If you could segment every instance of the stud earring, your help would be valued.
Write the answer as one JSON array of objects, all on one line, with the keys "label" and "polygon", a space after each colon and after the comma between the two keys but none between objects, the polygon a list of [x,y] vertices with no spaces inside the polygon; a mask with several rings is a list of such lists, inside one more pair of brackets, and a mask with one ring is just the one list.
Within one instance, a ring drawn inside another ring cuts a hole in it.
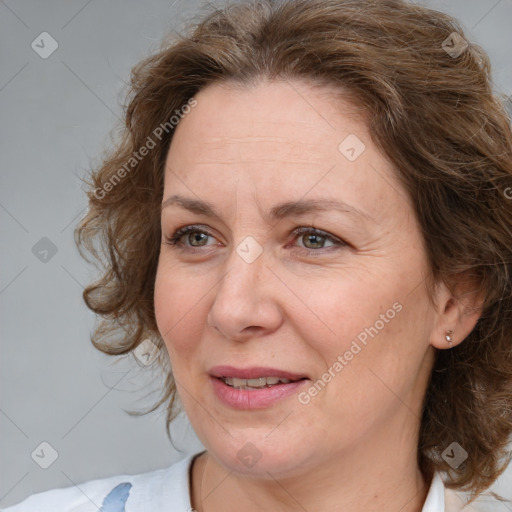
[{"label": "stud earring", "polygon": [[445,336],[446,340],[450,345],[453,341],[453,339],[452,337],[453,331],[449,330],[447,330]]}]

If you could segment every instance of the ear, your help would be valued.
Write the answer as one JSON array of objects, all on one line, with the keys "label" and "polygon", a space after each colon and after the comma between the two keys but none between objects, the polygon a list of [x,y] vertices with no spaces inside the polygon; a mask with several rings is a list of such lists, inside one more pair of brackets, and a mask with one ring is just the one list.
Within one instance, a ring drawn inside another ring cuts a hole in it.
[{"label": "ear", "polygon": [[[462,274],[457,277],[455,285],[449,286],[443,282],[438,283],[436,294],[436,318],[430,340],[431,345],[439,349],[449,349],[461,343],[472,331],[481,315],[484,301],[483,293],[479,291],[477,281],[466,274]],[[452,341],[446,338],[448,334]]]}]

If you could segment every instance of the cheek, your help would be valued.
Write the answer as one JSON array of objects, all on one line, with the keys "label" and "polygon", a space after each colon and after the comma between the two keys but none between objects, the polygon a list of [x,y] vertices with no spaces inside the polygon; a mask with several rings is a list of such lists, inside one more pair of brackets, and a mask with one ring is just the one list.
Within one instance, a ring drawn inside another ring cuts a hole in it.
[{"label": "cheek", "polygon": [[[418,360],[426,349],[428,329],[431,319],[428,300],[424,288],[420,286],[415,289],[411,283],[417,284],[416,276],[408,276],[395,272],[386,272],[377,277],[369,272],[355,272],[322,289],[322,293],[309,294],[308,301],[312,314],[302,315],[302,332],[308,344],[320,358],[323,366],[337,375],[348,366],[361,369],[368,366],[380,371],[393,382],[408,370],[402,367],[406,361],[418,364]],[[337,360],[339,364],[333,368]],[[341,364],[338,356],[342,357]]]},{"label": "cheek", "polygon": [[179,357],[186,357],[197,347],[193,340],[199,340],[203,329],[203,325],[206,317],[203,311],[204,307],[200,300],[205,293],[191,284],[190,279],[179,278],[179,272],[173,271],[167,272],[159,266],[155,282],[154,303],[157,326],[169,353],[171,363]]},{"label": "cheek", "polygon": [[[397,315],[396,308],[392,306],[400,300],[400,292],[397,286],[382,285],[382,279],[370,272],[361,272],[356,269],[349,274],[339,275],[323,284],[321,291],[309,293],[306,300],[309,313],[302,313],[304,327],[308,318],[311,323],[307,330],[311,333],[309,338],[321,347],[329,348],[331,352],[339,353],[347,349],[351,341],[361,334],[360,339],[364,340],[365,329],[372,327],[377,322],[379,331],[393,321]],[[379,316],[384,314],[384,320]]]},{"label": "cheek", "polygon": [[352,292],[349,296],[338,294],[339,308],[329,313],[335,333],[325,337],[320,336],[312,328],[308,333],[308,341],[314,354],[322,356],[315,366],[317,373],[311,387],[301,397],[301,404],[310,401],[304,410],[309,412],[312,418],[322,418],[319,423],[328,422],[337,426],[350,438],[364,432],[367,427],[380,421],[393,410],[403,408],[402,400],[411,410],[416,410],[417,402],[415,392],[419,373],[426,348],[423,338],[423,326],[418,317],[416,307],[423,299],[409,295],[404,301],[404,294],[396,290],[396,294],[373,288],[371,293]]}]

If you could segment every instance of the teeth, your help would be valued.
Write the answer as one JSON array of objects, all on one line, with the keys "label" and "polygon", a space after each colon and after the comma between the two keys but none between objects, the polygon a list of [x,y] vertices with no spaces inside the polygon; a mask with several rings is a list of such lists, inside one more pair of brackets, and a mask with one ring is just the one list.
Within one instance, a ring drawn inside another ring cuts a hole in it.
[{"label": "teeth", "polygon": [[[246,385],[253,387],[261,387],[266,385],[267,383],[267,379],[264,377],[260,377],[262,378],[251,379],[247,379],[247,383]],[[244,379],[239,379],[242,380]]]},{"label": "teeth", "polygon": [[287,384],[293,381],[287,378],[269,377],[264,377],[249,379],[243,379],[231,377],[225,377],[221,379],[228,385],[235,388],[247,390],[248,389],[259,389],[272,386],[281,383]]}]

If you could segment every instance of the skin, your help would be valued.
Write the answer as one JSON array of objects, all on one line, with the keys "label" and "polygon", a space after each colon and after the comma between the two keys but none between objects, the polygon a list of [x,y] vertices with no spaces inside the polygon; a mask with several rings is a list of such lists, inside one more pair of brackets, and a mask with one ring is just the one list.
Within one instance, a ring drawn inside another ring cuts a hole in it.
[{"label": "skin", "polygon": [[[429,301],[425,281],[429,271],[421,235],[412,206],[389,161],[372,142],[368,127],[349,101],[337,98],[329,87],[300,81],[262,81],[248,88],[215,83],[196,94],[197,106],[179,122],[167,157],[163,200],[175,194],[210,202],[220,213],[220,220],[171,205],[162,208],[162,241],[155,287],[155,305],[158,328],[165,341],[182,403],[193,427],[207,451],[195,460],[192,471],[191,505],[198,511],[270,510],[420,512],[430,483],[425,482],[417,465],[416,456],[422,403],[436,348],[447,349],[445,330],[453,330],[453,347],[467,336],[477,321],[442,283],[437,287],[435,306]],[[299,402],[297,393],[261,410],[234,410],[220,402],[213,391],[207,371],[214,365],[226,364],[238,367],[268,366],[307,375],[313,383],[327,371],[364,329],[374,325],[397,302],[402,308],[307,405]],[[303,199],[339,199],[363,212],[369,218],[333,211],[316,212],[269,222],[265,215],[279,202]],[[364,153],[351,162],[337,148],[349,134],[355,134],[365,145]],[[250,264],[235,249],[248,235],[254,238],[264,252]],[[251,468],[243,464],[236,455],[250,441],[261,457]],[[182,236],[180,247],[165,242],[177,229],[187,225],[198,225],[199,233]],[[306,234],[293,235],[294,228],[313,226],[346,243]]]}]

